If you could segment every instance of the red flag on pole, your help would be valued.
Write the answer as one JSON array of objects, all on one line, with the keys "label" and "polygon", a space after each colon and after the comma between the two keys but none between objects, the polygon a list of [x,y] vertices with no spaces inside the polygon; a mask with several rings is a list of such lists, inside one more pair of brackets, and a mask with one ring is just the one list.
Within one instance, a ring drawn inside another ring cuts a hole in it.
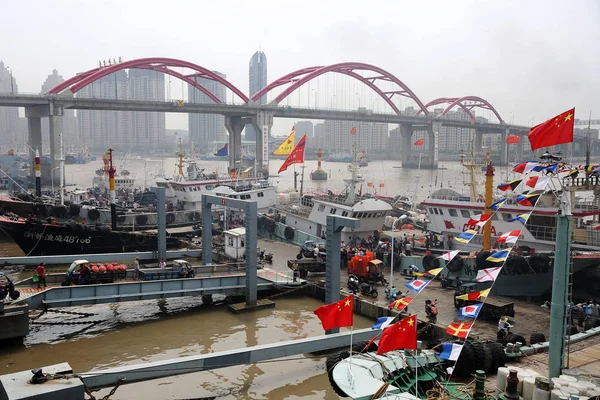
[{"label": "red flag on pole", "polygon": [[298,163],[304,163],[304,153],[306,141],[306,135],[304,135],[295,147],[279,169],[278,173],[285,171],[290,165]]},{"label": "red flag on pole", "polygon": [[531,129],[528,135],[532,150],[535,150],[544,147],[573,142],[574,118],[574,108],[555,117],[532,128]]},{"label": "red flag on pole", "polygon": [[405,318],[383,330],[380,341],[379,342],[377,354],[383,354],[390,351],[400,349],[411,349],[415,350],[417,347],[417,324],[416,315],[412,315],[412,316]]},{"label": "red flag on pole", "polygon": [[356,129],[357,128],[353,127],[350,132],[351,135],[355,135],[356,133]]},{"label": "red flag on pole", "polygon": [[418,146],[423,146],[424,144],[424,139],[419,139],[413,143],[415,144],[413,145]]},{"label": "red flag on pole", "polygon": [[322,306],[315,310],[314,312],[321,321],[324,330],[329,330],[335,328],[344,327],[353,325],[353,294],[344,299],[332,304]]},{"label": "red flag on pole", "polygon": [[520,143],[520,136],[518,135],[508,135],[506,139],[506,144],[516,144]]}]

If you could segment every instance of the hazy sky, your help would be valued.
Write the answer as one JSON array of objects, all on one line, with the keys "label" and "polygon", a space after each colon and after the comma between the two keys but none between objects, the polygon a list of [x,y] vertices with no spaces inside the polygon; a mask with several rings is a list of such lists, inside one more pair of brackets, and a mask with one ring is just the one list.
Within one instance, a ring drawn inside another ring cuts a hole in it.
[{"label": "hazy sky", "polygon": [[[577,117],[586,119],[590,109],[596,118],[600,118],[600,0],[570,1],[402,1],[264,0],[219,1],[91,0],[80,1],[68,0],[41,1],[3,0],[0,9],[0,58],[11,67],[21,92],[38,92],[46,76],[55,68],[66,78],[98,65],[98,60],[122,57],[127,60],[144,57],[160,56],[184,59],[227,74],[227,79],[247,93],[248,89],[248,60],[260,45],[267,56],[269,81],[298,68],[347,61],[362,61],[379,66],[393,73],[405,83],[425,102],[433,98],[477,95],[490,101],[507,121],[524,124],[545,120],[573,106],[577,107]],[[169,118],[170,125],[179,128],[186,124],[184,118]]]}]

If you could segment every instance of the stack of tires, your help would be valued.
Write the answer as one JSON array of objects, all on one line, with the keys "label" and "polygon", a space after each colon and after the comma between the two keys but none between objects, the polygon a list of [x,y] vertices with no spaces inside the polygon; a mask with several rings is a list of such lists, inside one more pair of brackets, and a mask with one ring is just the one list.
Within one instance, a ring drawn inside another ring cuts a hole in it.
[{"label": "stack of tires", "polygon": [[496,342],[486,341],[466,341],[459,358],[454,367],[453,376],[467,378],[474,374],[476,370],[482,370],[489,374],[493,374],[497,372],[498,368],[504,366],[506,362],[506,356],[502,344]]}]

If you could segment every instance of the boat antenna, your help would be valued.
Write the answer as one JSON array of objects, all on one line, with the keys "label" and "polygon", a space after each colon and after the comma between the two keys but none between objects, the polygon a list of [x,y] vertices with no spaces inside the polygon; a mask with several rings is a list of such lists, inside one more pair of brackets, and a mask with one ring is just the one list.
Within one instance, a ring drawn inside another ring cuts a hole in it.
[{"label": "boat antenna", "polygon": [[591,111],[590,109],[588,123],[588,127],[586,137],[586,164],[584,165],[590,165],[590,144],[591,124]]},{"label": "boat antenna", "polygon": [[184,175],[183,168],[183,159],[184,155],[182,147],[182,140],[180,136],[179,139],[179,145],[178,164],[178,171],[179,175],[183,176]]}]

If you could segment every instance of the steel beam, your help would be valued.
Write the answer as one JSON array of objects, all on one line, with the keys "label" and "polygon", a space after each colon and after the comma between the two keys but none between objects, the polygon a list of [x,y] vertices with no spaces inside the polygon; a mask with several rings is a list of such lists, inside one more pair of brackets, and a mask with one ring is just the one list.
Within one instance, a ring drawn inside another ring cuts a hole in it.
[{"label": "steel beam", "polygon": [[[289,341],[225,351],[178,358],[167,360],[95,371],[79,374],[88,389],[96,389],[114,386],[119,379],[125,378],[125,384],[178,375],[227,367],[234,365],[243,365],[290,356],[327,350],[337,348],[348,347],[351,341],[350,332],[340,333]],[[354,330],[352,338],[354,343],[369,340],[379,333],[379,330],[368,329]]]},{"label": "steel beam", "polygon": [[[326,262],[326,286],[325,303],[330,304],[340,300],[340,284],[341,254],[341,232],[344,227],[355,228],[360,228],[360,220],[355,218],[351,218],[332,215],[327,215]],[[327,333],[335,333],[339,332],[339,328],[328,330]]]},{"label": "steel beam", "polygon": [[206,194],[202,196],[202,256],[204,265],[210,265],[212,262],[212,216],[211,211],[212,205],[220,205],[227,207],[239,209],[245,212],[245,216],[246,240],[245,244],[246,282],[246,304],[250,306],[256,305],[257,299],[257,290],[256,288],[257,278],[257,204],[255,201],[251,201],[229,198]]}]

